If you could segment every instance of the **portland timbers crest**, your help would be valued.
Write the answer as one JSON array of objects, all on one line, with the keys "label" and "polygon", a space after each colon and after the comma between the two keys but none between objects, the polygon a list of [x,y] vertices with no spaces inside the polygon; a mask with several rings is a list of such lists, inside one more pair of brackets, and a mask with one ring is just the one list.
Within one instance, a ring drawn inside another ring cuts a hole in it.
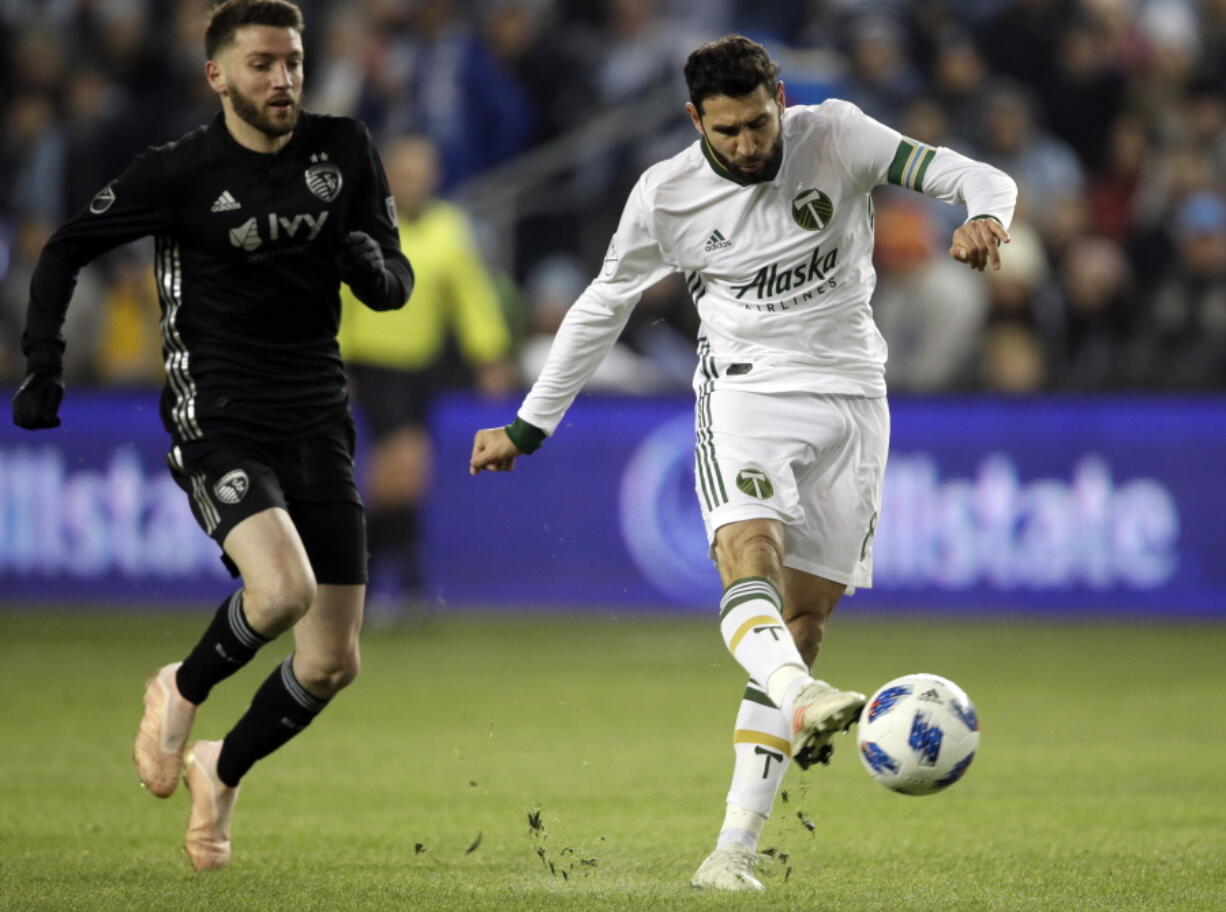
[{"label": "portland timbers crest", "polygon": [[802,191],[795,197],[792,203],[792,215],[797,224],[806,230],[815,231],[824,229],[833,216],[833,204],[830,198],[820,190],[813,187]]},{"label": "portland timbers crest", "polygon": [[736,478],[736,486],[742,492],[750,496],[760,499],[770,499],[774,493],[773,485],[763,470],[753,467],[749,467],[740,471]]},{"label": "portland timbers crest", "polygon": [[332,202],[337,198],[343,184],[343,180],[340,168],[328,160],[327,152],[311,155],[311,164],[306,170],[304,175],[307,186],[313,194],[325,202]]}]

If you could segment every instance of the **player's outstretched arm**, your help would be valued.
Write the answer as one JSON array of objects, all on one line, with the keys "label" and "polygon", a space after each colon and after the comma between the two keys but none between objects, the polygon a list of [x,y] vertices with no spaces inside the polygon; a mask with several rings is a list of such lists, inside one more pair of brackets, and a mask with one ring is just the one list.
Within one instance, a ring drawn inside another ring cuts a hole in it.
[{"label": "player's outstretched arm", "polygon": [[955,230],[953,234],[949,254],[954,259],[968,264],[971,268],[982,272],[990,262],[994,270],[999,270],[1001,264],[999,250],[1000,244],[1010,242],[1010,237],[1006,229],[994,217],[980,217],[969,220]]}]

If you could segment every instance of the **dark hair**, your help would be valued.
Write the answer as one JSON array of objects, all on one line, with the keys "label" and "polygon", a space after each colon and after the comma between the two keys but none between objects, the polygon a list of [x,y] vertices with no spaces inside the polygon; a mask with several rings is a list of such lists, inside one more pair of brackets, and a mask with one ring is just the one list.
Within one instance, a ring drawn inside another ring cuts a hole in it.
[{"label": "dark hair", "polygon": [[772,61],[763,46],[741,35],[731,34],[702,45],[690,54],[685,64],[684,73],[691,101],[701,114],[703,100],[711,96],[722,95],[737,98],[750,94],[760,85],[765,85],[770,94],[774,95],[779,69],[779,65]]},{"label": "dark hair", "polygon": [[289,0],[226,0],[214,8],[205,35],[205,49],[207,59],[214,60],[217,54],[232,42],[236,31],[244,26],[259,25],[294,29],[300,33],[305,29],[301,10]]}]

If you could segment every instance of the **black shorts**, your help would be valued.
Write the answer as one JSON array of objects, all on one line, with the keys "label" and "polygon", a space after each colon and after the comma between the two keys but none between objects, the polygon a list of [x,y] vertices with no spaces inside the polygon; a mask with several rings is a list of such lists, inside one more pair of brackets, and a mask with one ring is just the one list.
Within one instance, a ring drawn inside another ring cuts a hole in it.
[{"label": "black shorts", "polygon": [[[303,543],[318,584],[361,585],[367,581],[367,554],[365,522],[362,501],[354,480],[353,454],[355,437],[352,422],[347,419],[316,435],[299,441],[273,442],[254,441],[223,433],[175,445],[166,457],[175,481],[188,495],[193,515],[206,533],[221,545],[230,531],[241,521],[271,507],[286,509]],[[223,551],[222,559],[233,576],[239,576],[238,568]]]},{"label": "black shorts", "polygon": [[354,396],[373,440],[377,443],[399,429],[425,426],[436,390],[436,382],[433,370],[402,370],[366,364],[349,363],[346,368],[353,385]]}]

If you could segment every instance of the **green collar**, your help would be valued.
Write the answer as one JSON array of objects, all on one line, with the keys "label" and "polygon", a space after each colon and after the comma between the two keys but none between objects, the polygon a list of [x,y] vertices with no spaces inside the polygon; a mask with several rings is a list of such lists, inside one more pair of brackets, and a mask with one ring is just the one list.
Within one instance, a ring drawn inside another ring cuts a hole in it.
[{"label": "green collar", "polygon": [[700,140],[703,153],[713,171],[719,176],[742,186],[758,183],[767,183],[775,179],[781,167],[783,158],[782,151],[777,161],[773,165],[769,163],[761,181],[748,180],[728,170],[715,155],[704,134]]}]

